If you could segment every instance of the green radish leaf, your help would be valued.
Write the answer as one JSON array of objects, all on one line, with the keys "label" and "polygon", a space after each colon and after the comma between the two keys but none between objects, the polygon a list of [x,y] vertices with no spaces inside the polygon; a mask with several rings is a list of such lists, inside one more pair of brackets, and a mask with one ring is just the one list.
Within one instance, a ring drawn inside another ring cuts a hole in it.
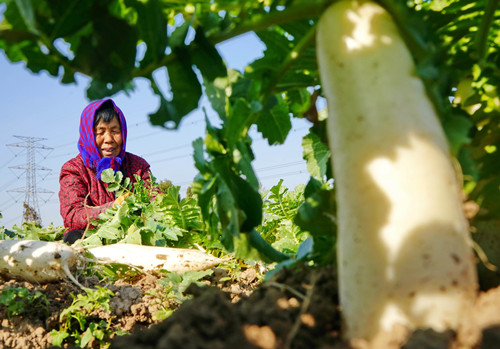
[{"label": "green radish leaf", "polygon": [[162,205],[166,206],[170,205],[179,206],[179,196],[180,186],[173,186],[171,187],[170,187],[167,193],[168,194],[164,196],[162,203]]},{"label": "green radish leaf", "polygon": [[278,103],[273,106],[269,113],[264,114],[260,116],[257,122],[258,129],[268,141],[269,145],[283,144],[291,128],[291,124],[288,106],[281,97],[277,98]]},{"label": "green radish leaf", "polygon": [[101,174],[101,180],[105,183],[114,183],[115,181],[115,174],[113,169],[109,168],[104,170],[103,170]]},{"label": "green radish leaf", "polygon": [[259,188],[259,181],[251,164],[251,163],[255,158],[249,143],[249,136],[244,140],[240,141],[236,144],[236,148],[233,152],[233,160],[237,167],[239,171],[243,174],[250,185],[254,188]]},{"label": "green radish leaf", "polygon": [[216,185],[216,190],[215,194],[216,200],[217,210],[223,233],[221,238],[221,242],[228,251],[234,251],[234,238],[239,235],[240,219],[241,212],[236,209],[235,199],[225,182],[221,180],[217,180]]},{"label": "green radish leaf", "polygon": [[197,46],[193,53],[193,62],[200,71],[203,76],[212,81],[218,77],[223,77],[227,75],[226,67],[219,53],[210,41],[208,40],[202,27],[197,27],[194,43]]},{"label": "green radish leaf", "polygon": [[36,20],[35,13],[32,2],[31,0],[15,0],[14,3],[15,3],[20,14],[24,22],[24,23],[29,30],[34,33],[38,33]]},{"label": "green radish leaf", "polygon": [[324,184],[313,178],[311,178],[305,190],[305,201],[299,208],[294,221],[300,228],[310,233],[313,239],[314,258],[319,263],[333,263],[335,260],[335,241],[337,233],[336,217],[331,213],[336,212],[336,206],[333,194],[333,190],[326,188]]},{"label": "green radish leaf", "polygon": [[242,232],[249,232],[256,226],[262,222],[262,200],[260,195],[257,190],[252,187],[248,182],[235,173],[230,166],[230,162],[228,158],[218,158],[214,160],[214,165],[221,179],[224,181],[232,196],[234,201],[243,214],[240,228]]},{"label": "green radish leaf", "polygon": [[113,183],[114,184],[110,184],[107,188],[107,191],[112,192],[114,192],[121,188],[120,187],[119,184]]},{"label": "green radish leaf", "polygon": [[327,173],[328,163],[330,159],[330,151],[327,145],[323,143],[319,137],[313,133],[310,133],[304,136],[302,143],[303,149],[303,157],[307,162],[307,167],[308,171],[311,175],[317,179],[323,179]]},{"label": "green radish leaf", "polygon": [[226,112],[226,90],[228,78],[218,78],[214,81],[211,81],[204,77],[203,83],[205,87],[205,93],[207,97],[210,102],[212,107],[217,113],[222,120],[226,120],[227,117]]},{"label": "green radish leaf", "polygon": [[207,168],[206,167],[206,162],[204,156],[204,146],[203,139],[201,138],[197,138],[192,142],[193,148],[193,155],[195,167],[202,173],[206,172]]},{"label": "green radish leaf", "polygon": [[86,347],[89,342],[94,338],[94,336],[92,332],[90,327],[88,327],[81,337],[80,342],[80,347],[82,348]]},{"label": "green radish leaf", "polygon": [[129,2],[137,12],[137,25],[140,37],[146,45],[146,51],[144,57],[141,62],[141,66],[145,66],[160,59],[164,56],[168,41],[166,28],[167,26],[167,21],[163,13],[163,8],[161,2],[158,0],[150,0],[146,2],[138,1]]},{"label": "green radish leaf", "polygon": [[46,70],[49,74],[53,76],[57,76],[60,66],[60,64],[52,57],[45,55],[42,51],[39,46],[31,46],[23,48],[24,59],[26,60],[26,64],[27,68],[36,73]]},{"label": "green radish leaf", "polygon": [[212,207],[213,199],[215,195],[217,179],[213,176],[211,176],[205,180],[200,178],[194,185],[199,185],[201,181],[201,187],[197,191],[198,200],[198,204],[200,208],[200,211],[204,220],[210,220],[210,211]]},{"label": "green radish leaf", "polygon": [[126,188],[128,188],[131,182],[131,181],[130,177],[126,177],[124,181],[123,186]]},{"label": "green radish leaf", "polygon": [[68,332],[66,330],[62,329],[58,331],[57,332],[54,328],[50,333],[52,337],[52,345],[57,347],[61,347],[65,339],[69,337],[70,336]]},{"label": "green radish leaf", "polygon": [[135,224],[132,224],[127,230],[125,238],[120,242],[125,243],[132,244],[136,244],[140,245],[142,240],[141,236],[140,231]]},{"label": "green radish leaf", "polygon": [[234,237],[233,241],[234,247],[234,254],[236,258],[244,260],[257,260],[262,259],[261,255],[258,249],[253,247],[250,243],[250,239],[247,234],[241,234],[238,236]]},{"label": "green radish leaf", "polygon": [[309,237],[300,244],[297,253],[297,259],[299,260],[305,258],[310,255],[313,251],[314,242],[312,237]]},{"label": "green radish leaf", "polygon": [[98,234],[94,234],[90,236],[84,239],[84,240],[82,243],[82,245],[87,246],[100,246],[102,245],[102,241],[99,236]]},{"label": "green radish leaf", "polygon": [[[131,82],[126,82],[121,81],[110,83],[112,82],[105,82],[94,79],[91,82],[88,88],[87,87],[86,95],[89,100],[95,100],[107,97],[108,96],[113,95],[121,91],[128,93],[132,92],[136,86]],[[70,80],[65,83],[71,83],[75,76],[71,75],[67,78]]]},{"label": "green radish leaf", "polygon": [[[90,30],[85,32],[72,42],[74,55],[73,63],[77,66],[81,68],[81,72],[92,76],[93,79],[104,83],[110,83],[126,81],[130,79],[131,72],[134,67],[136,54],[138,34],[136,28],[130,25],[125,19],[116,17],[108,12],[110,11],[104,3],[96,2],[92,9],[91,23]],[[113,41],[113,45],[108,44]]]},{"label": "green radish leaf", "polygon": [[160,108],[154,113],[149,115],[152,125],[159,125],[170,129],[178,127],[181,120],[184,116],[198,107],[198,103],[202,93],[201,86],[191,64],[191,59],[189,53],[186,49],[176,49],[176,55],[180,58],[167,66],[170,89],[173,96],[171,101],[167,101],[162,95],[159,89],[155,89],[155,93],[161,97]]},{"label": "green radish leaf", "polygon": [[115,174],[115,183],[121,183],[123,178],[123,173],[121,171],[117,171]]},{"label": "green radish leaf", "polygon": [[115,227],[111,226],[104,226],[99,229],[97,233],[101,238],[109,240],[117,240],[122,234],[121,230]]},{"label": "green radish leaf", "polygon": [[166,227],[164,231],[163,229],[163,236],[164,236],[169,240],[173,241],[177,241],[180,239],[178,238],[182,236],[182,233],[179,228],[175,227]]},{"label": "green radish leaf", "polygon": [[464,117],[457,115],[450,115],[443,120],[443,126],[449,142],[452,154],[456,155],[461,147],[466,144],[470,143],[469,133],[472,126],[472,122]]},{"label": "green radish leaf", "polygon": [[213,127],[211,125],[207,117],[205,118],[206,122],[206,131],[207,131],[204,143],[207,149],[207,152],[212,153],[217,153],[224,154],[226,153],[226,149],[222,143],[220,137],[220,130]]},{"label": "green radish leaf", "polygon": [[154,219],[150,218],[145,223],[144,227],[149,230],[153,232],[153,233],[156,232],[158,225],[156,221]]},{"label": "green radish leaf", "polygon": [[141,244],[144,245],[155,246],[157,241],[154,233],[152,232],[148,229],[141,228],[140,230],[141,238]]},{"label": "green radish leaf", "polygon": [[176,27],[172,33],[169,38],[169,44],[172,49],[175,49],[179,47],[185,46],[186,36],[187,38],[189,28],[192,24],[194,17],[192,17],[188,20],[184,20],[184,21],[180,26]]},{"label": "green radish leaf", "polygon": [[291,112],[296,115],[301,116],[308,111],[311,105],[311,96],[309,92],[306,88],[301,88],[299,89],[293,89],[287,92],[286,101],[289,106]]},{"label": "green radish leaf", "polygon": [[230,150],[234,147],[239,140],[245,137],[251,124],[250,125],[252,113],[250,108],[247,102],[243,98],[239,98],[236,102],[232,108],[226,124],[225,133],[227,140],[227,146]]}]

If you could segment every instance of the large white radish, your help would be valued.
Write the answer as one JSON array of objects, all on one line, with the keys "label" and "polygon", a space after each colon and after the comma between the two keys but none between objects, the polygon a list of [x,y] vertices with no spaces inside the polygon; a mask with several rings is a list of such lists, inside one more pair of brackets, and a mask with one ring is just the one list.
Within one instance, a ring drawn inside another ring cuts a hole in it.
[{"label": "large white radish", "polygon": [[39,283],[50,282],[68,278],[79,285],[71,273],[76,266],[79,254],[75,252],[73,248],[63,243],[32,240],[0,240],[0,275],[11,277],[20,278],[30,282],[35,282]]},{"label": "large white radish", "polygon": [[173,272],[182,273],[188,271],[198,271],[205,270],[220,264],[223,260],[198,250],[190,249],[175,248],[127,244],[114,244],[105,246],[92,247],[87,249],[93,256],[95,261],[103,263],[117,263],[141,267],[145,270],[158,270],[162,269]]},{"label": "large white radish", "polygon": [[456,329],[469,314],[476,295],[477,279],[467,222],[464,216],[455,170],[451,163],[448,144],[435,111],[427,96],[422,82],[416,75],[413,60],[392,19],[385,9],[372,2],[336,1],[321,15],[317,30],[317,53],[323,90],[328,102],[328,132],[333,164],[338,207],[338,257],[340,302],[344,317],[346,337],[371,339],[381,331],[390,331],[397,323],[411,329],[423,327],[437,330]]}]

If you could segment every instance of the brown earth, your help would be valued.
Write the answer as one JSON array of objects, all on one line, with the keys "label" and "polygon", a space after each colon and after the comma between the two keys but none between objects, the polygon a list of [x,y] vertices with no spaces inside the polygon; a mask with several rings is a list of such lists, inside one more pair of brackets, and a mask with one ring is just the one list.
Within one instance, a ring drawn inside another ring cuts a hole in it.
[{"label": "brown earth", "polygon": [[[101,311],[92,315],[107,322],[114,329],[120,328],[132,334],[114,337],[111,341],[111,348],[137,349],[162,348],[258,348],[385,349],[418,349],[422,348],[481,349],[500,349],[500,288],[494,288],[480,294],[473,315],[467,325],[456,332],[437,333],[430,330],[418,330],[408,336],[403,329],[396,329],[390,334],[381,335],[370,345],[362,340],[343,342],[340,338],[340,316],[337,299],[335,271],[330,268],[313,269],[304,266],[280,271],[270,280],[261,283],[258,273],[252,268],[243,269],[235,277],[231,277],[225,269],[215,269],[214,273],[203,282],[207,284],[204,288],[192,284],[185,292],[194,296],[180,305],[172,300],[163,300],[158,296],[166,291],[157,283],[157,275],[143,275],[106,286],[116,294],[111,301],[112,312],[108,314]],[[0,332],[0,347],[29,349],[50,348],[53,329],[59,330],[59,313],[71,304],[73,299],[71,295],[81,293],[81,289],[70,283],[65,282],[37,285],[9,280],[0,285],[0,291],[12,287],[22,286],[43,292],[50,301],[48,314],[38,311],[35,305],[26,315],[7,318],[5,306],[0,306],[1,327]],[[177,308],[171,316],[163,321],[154,320],[154,315],[163,306]],[[83,281],[88,288],[99,284],[95,279],[88,278]],[[100,347],[96,340],[93,346]]]}]

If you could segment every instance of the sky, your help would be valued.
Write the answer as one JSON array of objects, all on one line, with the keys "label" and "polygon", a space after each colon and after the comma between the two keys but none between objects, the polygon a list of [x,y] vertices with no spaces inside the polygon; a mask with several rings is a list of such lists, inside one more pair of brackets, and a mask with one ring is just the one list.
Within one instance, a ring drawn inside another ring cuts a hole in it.
[{"label": "sky", "polygon": [[[14,225],[21,226],[24,203],[26,196],[29,143],[35,156],[35,170],[30,171],[36,178],[37,196],[40,216],[44,227],[51,223],[58,227],[63,224],[59,211],[59,188],[58,175],[63,164],[78,154],[77,143],[79,135],[78,129],[82,110],[90,103],[85,94],[89,79],[82,75],[77,75],[77,84],[65,85],[45,72],[33,74],[21,63],[10,63],[0,50],[0,211],[3,216],[0,220],[0,225],[10,229]],[[135,79],[136,90],[128,96],[122,93],[111,97],[124,113],[128,125],[127,151],[143,157],[149,162],[153,175],[159,180],[170,180],[175,185],[181,186],[181,197],[197,173],[192,156],[192,141],[200,137],[204,138],[205,127],[203,107],[209,108],[208,102],[202,98],[199,108],[183,119],[178,130],[173,131],[149,124],[148,114],[157,111],[159,101],[152,93],[146,80]],[[302,155],[302,138],[308,131],[310,124],[305,120],[296,119],[284,145],[270,147],[255,129],[251,131],[256,159],[252,163],[263,189],[269,189],[283,179],[283,185],[291,189],[297,185],[307,183],[309,176]],[[254,34],[249,33],[222,43],[217,46],[228,67],[242,71],[247,64],[262,55],[263,46]],[[208,109],[208,117],[217,121],[217,115]]]}]

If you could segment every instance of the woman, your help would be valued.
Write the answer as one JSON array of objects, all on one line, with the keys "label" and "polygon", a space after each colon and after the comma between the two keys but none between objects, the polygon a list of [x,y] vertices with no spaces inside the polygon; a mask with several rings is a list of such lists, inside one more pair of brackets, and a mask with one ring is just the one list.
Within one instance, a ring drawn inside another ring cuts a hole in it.
[{"label": "woman", "polygon": [[86,226],[101,213],[114,205],[121,204],[125,196],[116,197],[114,193],[107,191],[107,184],[100,180],[101,172],[108,168],[121,171],[125,177],[130,177],[131,183],[135,182],[134,174],[138,174],[143,181],[150,182],[150,165],[142,158],[125,151],[127,131],[126,122],[124,115],[111,99],[92,102],[82,112],[80,124],[80,137],[78,143],[79,155],[65,163],[62,167],[60,175],[60,189],[59,194],[61,215],[65,226],[68,230],[64,233],[63,241],[73,243],[81,237]]}]

